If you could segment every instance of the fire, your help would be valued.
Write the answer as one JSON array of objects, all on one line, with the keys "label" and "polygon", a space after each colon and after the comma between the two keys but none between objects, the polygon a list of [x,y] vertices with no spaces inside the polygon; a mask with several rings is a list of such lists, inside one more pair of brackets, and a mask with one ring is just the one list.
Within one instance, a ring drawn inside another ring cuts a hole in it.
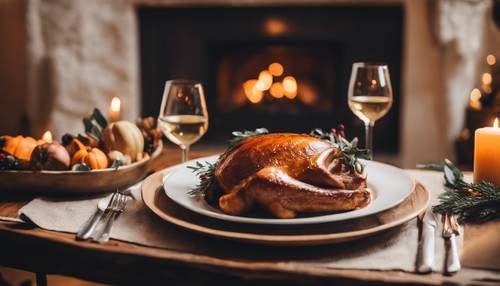
[{"label": "fire", "polygon": [[274,81],[274,77],[278,77],[284,74],[284,66],[277,62],[274,62],[269,65],[267,70],[262,70],[259,74],[257,79],[251,79],[243,83],[243,89],[246,96],[250,102],[257,103],[261,101],[266,93],[273,97],[279,99],[285,97],[291,100],[297,96],[298,86],[297,81],[294,77],[289,75],[284,77],[282,81]]},{"label": "fire", "polygon": [[282,65],[279,63],[275,62],[271,64],[270,64],[268,68],[269,72],[274,76],[278,77],[282,75],[284,71],[284,69]]},{"label": "fire", "polygon": [[273,83],[270,89],[270,93],[273,97],[278,98],[282,98],[285,94],[285,90],[281,82],[275,82],[277,83]]},{"label": "fire", "polygon": [[265,70],[260,72],[258,79],[261,84],[262,88],[257,88],[262,91],[268,90],[271,86],[273,82],[273,77],[271,73],[267,70]]},{"label": "fire", "polygon": [[53,140],[52,134],[48,129],[42,136],[42,140],[43,140],[48,143],[51,143]]},{"label": "fire", "polygon": [[258,80],[252,79],[251,80],[247,80],[243,85],[243,87],[245,94],[250,102],[255,103],[259,103],[262,99],[263,95],[262,91],[257,88],[257,86]]}]

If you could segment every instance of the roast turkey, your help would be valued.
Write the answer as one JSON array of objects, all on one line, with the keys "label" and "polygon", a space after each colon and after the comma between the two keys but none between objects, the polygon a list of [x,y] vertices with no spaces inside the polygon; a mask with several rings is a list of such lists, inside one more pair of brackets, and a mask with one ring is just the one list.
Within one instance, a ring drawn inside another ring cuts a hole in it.
[{"label": "roast turkey", "polygon": [[278,218],[294,218],[300,212],[323,212],[346,211],[364,207],[370,202],[371,196],[366,183],[366,175],[355,172],[342,163],[340,151],[327,142],[312,136],[307,135],[284,133],[275,133],[248,137],[223,155],[217,164],[215,171],[215,177],[216,183],[223,193],[218,201],[220,209],[226,213],[234,215],[241,215],[258,205],[272,215]]}]

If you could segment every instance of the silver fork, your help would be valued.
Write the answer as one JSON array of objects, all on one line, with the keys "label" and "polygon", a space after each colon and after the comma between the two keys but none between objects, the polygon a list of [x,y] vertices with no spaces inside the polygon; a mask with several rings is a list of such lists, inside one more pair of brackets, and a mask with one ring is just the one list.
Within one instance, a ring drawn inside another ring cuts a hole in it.
[{"label": "silver fork", "polygon": [[459,235],[459,227],[454,216],[450,214],[445,213],[443,217],[443,231],[442,235],[447,241],[446,269],[446,273],[453,273],[458,272],[461,268],[458,252],[458,247],[456,239],[456,236]]},{"label": "silver fork", "polygon": [[107,196],[99,200],[96,211],[94,213],[88,220],[81,228],[77,234],[76,237],[77,240],[86,240],[90,238],[94,232],[102,217],[104,216],[105,212],[111,210],[112,203],[115,199],[117,192],[114,192],[111,196]]},{"label": "silver fork", "polygon": [[110,232],[113,224],[116,219],[121,212],[123,212],[126,206],[127,199],[127,195],[118,192],[115,200],[111,206],[109,213],[105,219],[103,228],[96,235],[92,236],[92,241],[99,243],[105,243],[109,241]]}]

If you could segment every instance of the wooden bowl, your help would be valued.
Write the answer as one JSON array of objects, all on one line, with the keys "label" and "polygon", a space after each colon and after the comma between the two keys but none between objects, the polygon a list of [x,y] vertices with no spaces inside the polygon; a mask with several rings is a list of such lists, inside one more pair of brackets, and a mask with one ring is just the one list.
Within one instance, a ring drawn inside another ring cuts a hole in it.
[{"label": "wooden bowl", "polygon": [[145,177],[150,171],[149,166],[152,161],[161,154],[162,146],[160,145],[149,158],[124,166],[119,167],[88,171],[0,171],[0,193],[6,192],[15,193],[34,193],[44,195],[73,195],[92,194],[109,192],[130,187]]}]

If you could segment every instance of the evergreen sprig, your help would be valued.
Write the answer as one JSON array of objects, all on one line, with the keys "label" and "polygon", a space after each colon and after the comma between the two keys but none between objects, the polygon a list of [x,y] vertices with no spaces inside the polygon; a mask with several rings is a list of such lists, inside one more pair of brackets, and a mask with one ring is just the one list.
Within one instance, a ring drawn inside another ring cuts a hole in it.
[{"label": "evergreen sprig", "polygon": [[364,172],[364,166],[359,160],[360,158],[365,159],[369,159],[369,151],[366,149],[362,149],[357,147],[358,143],[358,139],[356,136],[353,140],[349,141],[345,138],[344,130],[341,124],[337,129],[333,129],[329,132],[326,132],[318,128],[311,131],[310,135],[317,137],[326,141],[336,148],[340,150],[342,154],[341,161],[352,170],[360,174]]},{"label": "evergreen sprig", "polygon": [[468,183],[463,180],[463,173],[450,161],[446,159],[445,161],[436,163],[424,164],[417,165],[418,168],[429,169],[444,172],[445,185],[448,189],[439,196],[439,204],[432,208],[434,212],[442,214],[449,213],[457,216],[460,223],[468,222],[469,223],[481,223],[492,220],[500,219],[500,187],[488,182],[483,181],[479,183]]},{"label": "evergreen sprig", "polygon": [[217,163],[203,162],[197,161],[195,166],[186,166],[194,172],[200,179],[200,183],[190,190],[188,194],[191,195],[203,194],[207,194],[214,186],[215,168]]}]

